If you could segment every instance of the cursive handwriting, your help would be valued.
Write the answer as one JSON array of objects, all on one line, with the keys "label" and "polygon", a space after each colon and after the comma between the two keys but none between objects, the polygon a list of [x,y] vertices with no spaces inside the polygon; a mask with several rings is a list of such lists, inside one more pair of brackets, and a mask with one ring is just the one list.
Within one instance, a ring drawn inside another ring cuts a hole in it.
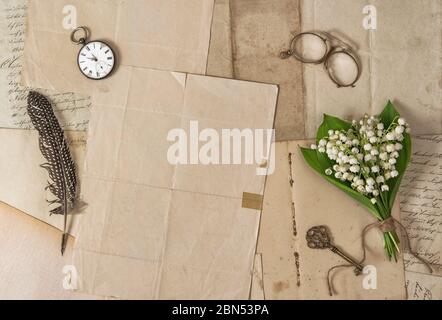
[{"label": "cursive handwriting", "polygon": [[407,276],[406,285],[409,300],[438,300],[442,299],[442,276],[437,276],[419,273],[411,272],[407,272],[406,275]]},{"label": "cursive handwriting", "polygon": [[406,286],[408,291],[408,295],[410,300],[433,300],[433,295],[432,290],[419,281],[413,281],[407,280],[406,282]]},{"label": "cursive handwriting", "polygon": [[[29,89],[21,85],[20,81],[23,64],[22,59],[24,49],[25,29],[25,25],[27,9],[25,0],[11,0],[0,2],[0,18],[7,23],[0,25],[0,33],[4,41],[0,43],[0,73],[2,85],[6,85],[7,95],[6,93],[7,101],[0,101],[3,106],[0,110],[0,122],[1,126],[6,127],[29,129],[33,127],[27,114],[26,107],[27,97]],[[73,130],[86,130],[89,117],[89,110],[91,103],[89,97],[72,93],[52,93],[46,90],[38,90],[50,99],[54,106],[54,111],[59,119],[61,124],[64,129]]]},{"label": "cursive handwriting", "polygon": [[[402,222],[406,228],[413,248],[417,252],[428,261],[437,266],[441,266],[442,230],[442,136],[428,136],[426,137],[416,137],[413,141],[413,146],[414,150],[410,164],[403,179],[400,191],[401,200],[400,204],[401,208],[401,216]],[[405,255],[405,264],[406,270],[423,270],[418,268],[421,263],[410,255]]]}]

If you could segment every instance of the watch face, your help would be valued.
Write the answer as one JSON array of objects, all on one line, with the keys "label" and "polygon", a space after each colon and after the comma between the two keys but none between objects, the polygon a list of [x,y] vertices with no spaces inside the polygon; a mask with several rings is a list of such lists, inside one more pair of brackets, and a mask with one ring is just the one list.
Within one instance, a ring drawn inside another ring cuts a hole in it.
[{"label": "watch face", "polygon": [[92,41],[83,46],[78,55],[78,64],[81,71],[85,76],[91,79],[97,80],[102,79],[108,76],[112,71],[115,65],[115,58],[113,50],[105,43],[100,41]]}]

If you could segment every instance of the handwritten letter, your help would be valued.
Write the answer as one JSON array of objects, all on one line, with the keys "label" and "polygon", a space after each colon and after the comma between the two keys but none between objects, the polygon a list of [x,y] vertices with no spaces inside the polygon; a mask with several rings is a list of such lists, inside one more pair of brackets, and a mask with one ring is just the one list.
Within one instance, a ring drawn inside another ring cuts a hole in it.
[{"label": "handwritten letter", "polygon": [[[401,201],[401,215],[402,221],[407,230],[411,243],[412,248],[421,256],[432,264],[434,273],[432,281],[425,280],[427,284],[442,282],[441,256],[442,240],[442,136],[420,136],[413,139],[413,153],[411,162],[404,177],[400,191]],[[422,263],[406,252],[404,259],[408,287],[411,298],[427,299],[431,298],[442,298],[440,290],[437,297],[429,285],[424,284],[421,278],[428,272]]]},{"label": "handwritten letter", "polygon": [[[24,48],[25,26],[27,9],[25,0],[5,0],[0,3],[0,47],[0,127],[11,128],[31,129],[32,125],[26,111],[26,102],[28,89],[20,85],[20,81],[22,66],[22,56]],[[55,111],[63,127],[69,130],[86,130],[89,116],[90,99],[87,96],[70,93],[59,93],[55,94],[45,90],[38,90],[43,94],[47,95],[54,105]]]}]

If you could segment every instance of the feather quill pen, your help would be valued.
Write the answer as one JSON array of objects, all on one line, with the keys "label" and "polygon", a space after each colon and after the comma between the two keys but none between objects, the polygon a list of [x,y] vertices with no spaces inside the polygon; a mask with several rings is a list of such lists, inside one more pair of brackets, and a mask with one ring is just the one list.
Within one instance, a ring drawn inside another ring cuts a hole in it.
[{"label": "feather quill pen", "polygon": [[67,217],[69,209],[74,207],[76,196],[76,189],[77,185],[75,164],[72,159],[71,154],[62,129],[55,115],[51,104],[46,97],[37,92],[31,91],[28,96],[27,110],[31,120],[35,128],[39,134],[39,147],[46,161],[41,167],[47,170],[49,175],[49,180],[46,188],[55,196],[55,200],[48,200],[49,205],[56,205],[56,207],[50,210],[50,214],[64,215],[64,223],[61,247],[61,253],[64,254],[68,235],[67,232]]}]

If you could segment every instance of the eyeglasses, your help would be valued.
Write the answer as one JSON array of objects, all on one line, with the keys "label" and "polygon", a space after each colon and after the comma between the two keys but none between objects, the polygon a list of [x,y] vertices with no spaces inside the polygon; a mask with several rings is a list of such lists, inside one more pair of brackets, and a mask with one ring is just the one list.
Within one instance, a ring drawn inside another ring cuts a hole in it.
[{"label": "eyeglasses", "polygon": [[280,53],[281,59],[286,59],[292,56],[303,63],[319,64],[324,63],[324,66],[331,80],[336,84],[338,88],[343,87],[355,87],[355,83],[359,80],[362,69],[360,65],[359,59],[352,48],[348,44],[337,38],[325,32],[303,32],[294,36],[290,44],[290,49]]}]

